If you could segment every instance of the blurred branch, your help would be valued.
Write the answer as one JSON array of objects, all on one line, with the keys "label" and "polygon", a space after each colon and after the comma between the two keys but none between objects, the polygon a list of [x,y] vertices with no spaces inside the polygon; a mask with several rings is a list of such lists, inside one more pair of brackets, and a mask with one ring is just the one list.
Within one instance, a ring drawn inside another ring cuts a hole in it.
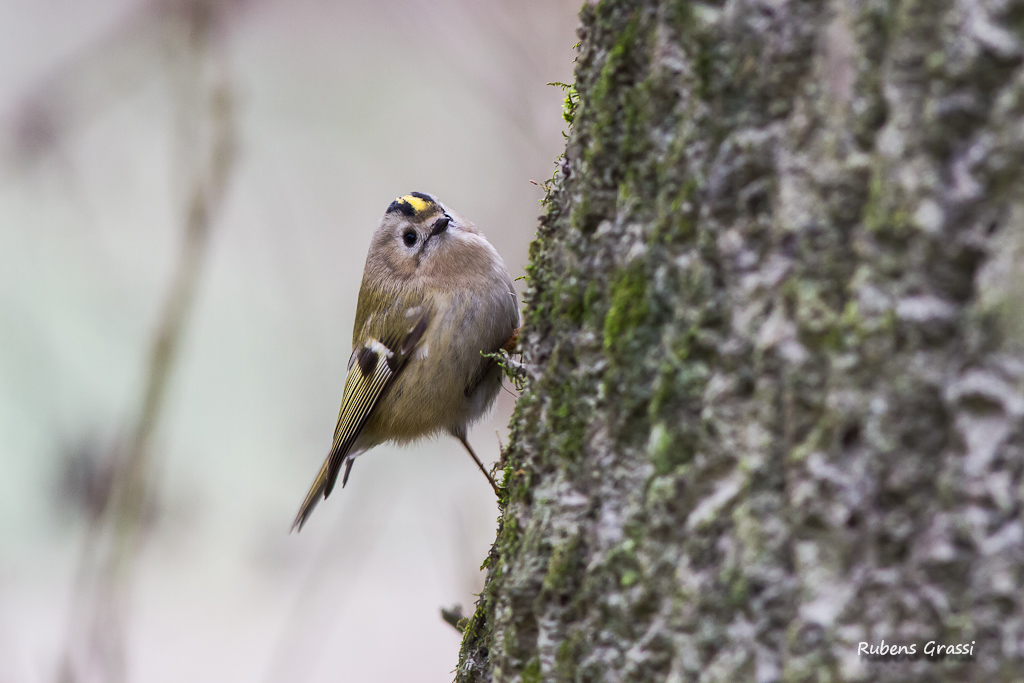
[{"label": "blurred branch", "polygon": [[174,21],[184,40],[177,60],[169,64],[182,67],[175,100],[182,104],[179,151],[187,158],[183,168],[188,175],[181,255],[152,342],[140,410],[124,450],[115,455],[111,491],[101,511],[92,519],[80,560],[67,645],[59,673],[59,681],[101,680],[114,683],[125,680],[123,630],[126,595],[142,528],[147,518],[152,462],[152,440],[161,415],[203,268],[214,218],[221,207],[235,157],[236,142],[232,92],[222,54],[222,18],[215,0],[199,0],[174,4],[175,12],[163,16]]}]

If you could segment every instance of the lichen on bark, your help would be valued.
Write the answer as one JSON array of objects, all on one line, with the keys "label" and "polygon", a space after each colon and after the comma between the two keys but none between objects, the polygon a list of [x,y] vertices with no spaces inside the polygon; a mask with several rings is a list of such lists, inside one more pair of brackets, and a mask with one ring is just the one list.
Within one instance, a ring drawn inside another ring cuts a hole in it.
[{"label": "lichen on bark", "polygon": [[[532,375],[513,415],[498,536],[487,560],[488,581],[465,634],[457,681],[801,681],[1016,680],[1024,668],[1024,500],[1024,355],[1021,350],[1022,157],[1024,145],[1024,3],[1007,0],[730,0],[723,2],[608,0],[583,6],[571,130],[531,254],[522,351]],[[875,662],[858,655],[858,643],[974,643],[972,660]]]}]

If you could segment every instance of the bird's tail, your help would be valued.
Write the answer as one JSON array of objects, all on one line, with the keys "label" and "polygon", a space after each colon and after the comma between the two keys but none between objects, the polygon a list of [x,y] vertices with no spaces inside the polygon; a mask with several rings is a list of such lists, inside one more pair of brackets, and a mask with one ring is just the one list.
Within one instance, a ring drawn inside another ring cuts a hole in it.
[{"label": "bird's tail", "polygon": [[300,508],[291,528],[292,531],[300,531],[306,520],[322,498],[327,485],[329,466],[329,459],[324,464],[315,479]]},{"label": "bird's tail", "polygon": [[[301,531],[302,527],[319,502],[329,495],[328,484],[330,477],[330,469],[331,459],[327,458],[311,486],[309,491],[300,508],[291,528],[292,531]],[[342,489],[347,482],[352,465],[358,452],[347,455],[345,459],[345,467],[342,482]]]}]

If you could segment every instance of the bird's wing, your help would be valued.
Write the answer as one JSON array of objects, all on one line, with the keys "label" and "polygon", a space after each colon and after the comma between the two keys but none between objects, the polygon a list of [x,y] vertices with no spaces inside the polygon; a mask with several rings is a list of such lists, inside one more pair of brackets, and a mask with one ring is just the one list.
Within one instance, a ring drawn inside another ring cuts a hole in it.
[{"label": "bird's wing", "polygon": [[[334,487],[341,468],[364,426],[372,414],[380,398],[402,370],[426,329],[430,316],[424,313],[403,338],[380,340],[371,338],[353,353],[353,360],[346,381],[331,451],[320,470],[299,510],[292,528],[300,530],[320,499],[328,497]],[[351,462],[349,458],[342,486],[347,480]]]}]

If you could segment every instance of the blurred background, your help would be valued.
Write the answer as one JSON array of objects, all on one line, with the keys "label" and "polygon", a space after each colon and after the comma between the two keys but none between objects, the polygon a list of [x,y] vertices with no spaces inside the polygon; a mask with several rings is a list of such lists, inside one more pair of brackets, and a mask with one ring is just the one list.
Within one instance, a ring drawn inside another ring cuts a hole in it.
[{"label": "blurred background", "polygon": [[[578,0],[385,0],[371,3],[268,0],[0,0],[0,683],[123,681],[450,681],[461,637],[438,611],[458,603],[471,614],[498,513],[490,487],[457,442],[448,438],[404,448],[381,447],[359,459],[348,485],[320,506],[300,535],[287,533],[295,512],[329,447],[351,348],[352,319],[369,236],[393,198],[414,190],[434,193],[482,228],[516,276],[521,275],[543,195],[534,182],[549,178],[563,146],[562,91],[545,83],[571,80]],[[515,397],[511,387],[469,438],[485,462],[496,461]]]}]

